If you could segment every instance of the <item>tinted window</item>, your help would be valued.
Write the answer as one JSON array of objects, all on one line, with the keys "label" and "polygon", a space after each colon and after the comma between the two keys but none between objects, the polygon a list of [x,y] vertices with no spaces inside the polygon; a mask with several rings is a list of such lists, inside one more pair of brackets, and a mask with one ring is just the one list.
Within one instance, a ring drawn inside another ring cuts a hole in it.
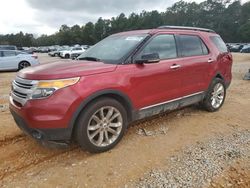
[{"label": "tinted window", "polygon": [[3,51],[3,56],[5,57],[16,56],[16,55],[15,51]]},{"label": "tinted window", "polygon": [[0,46],[0,49],[5,50],[16,50],[16,47],[14,46]]},{"label": "tinted window", "polygon": [[186,35],[181,35],[179,36],[180,42],[180,49],[182,57],[184,57],[195,56],[208,54],[208,50],[206,46],[203,42],[198,36]]},{"label": "tinted window", "polygon": [[220,38],[222,37],[216,36],[211,36],[210,38],[211,40],[215,45],[218,49],[219,51],[223,53],[228,52],[228,49],[226,45],[222,39]]},{"label": "tinted window", "polygon": [[147,45],[140,53],[138,57],[140,59],[143,55],[147,54],[158,53],[161,60],[162,59],[166,59],[175,58],[177,57],[177,53],[175,39],[173,35],[158,35],[150,41]]}]

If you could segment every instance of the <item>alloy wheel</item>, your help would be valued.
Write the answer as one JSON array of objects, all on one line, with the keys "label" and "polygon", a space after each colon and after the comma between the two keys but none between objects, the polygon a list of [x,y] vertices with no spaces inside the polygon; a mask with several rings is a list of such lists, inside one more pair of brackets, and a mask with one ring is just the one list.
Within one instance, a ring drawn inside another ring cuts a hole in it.
[{"label": "alloy wheel", "polygon": [[96,146],[100,147],[104,147],[108,146],[116,141],[120,134],[122,129],[123,123],[122,115],[121,114],[117,108],[110,106],[104,106],[99,109],[93,114],[89,120],[87,128],[87,134],[90,141],[90,142]]},{"label": "alloy wheel", "polygon": [[216,109],[218,108],[222,105],[225,95],[225,89],[222,83],[217,83],[214,87],[211,98],[211,105],[214,106],[212,107]]}]

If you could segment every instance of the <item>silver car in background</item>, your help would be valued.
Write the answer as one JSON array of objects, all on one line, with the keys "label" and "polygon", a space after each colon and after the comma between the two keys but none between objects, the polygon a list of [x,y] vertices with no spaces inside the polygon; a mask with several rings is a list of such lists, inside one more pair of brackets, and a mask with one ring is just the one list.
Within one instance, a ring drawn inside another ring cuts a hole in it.
[{"label": "silver car in background", "polygon": [[37,56],[33,54],[30,54],[23,52],[15,50],[0,50],[0,71],[7,70],[20,70],[26,67],[30,66],[39,65],[39,61],[37,60]]}]

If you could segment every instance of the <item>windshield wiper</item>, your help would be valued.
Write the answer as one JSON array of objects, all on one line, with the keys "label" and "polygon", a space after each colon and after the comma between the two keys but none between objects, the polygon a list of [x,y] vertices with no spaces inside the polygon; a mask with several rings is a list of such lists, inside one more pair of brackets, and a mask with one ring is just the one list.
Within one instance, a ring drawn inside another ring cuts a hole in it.
[{"label": "windshield wiper", "polygon": [[93,61],[98,61],[96,62],[102,61],[100,59],[93,57],[82,57],[78,58],[78,60],[82,60]]}]

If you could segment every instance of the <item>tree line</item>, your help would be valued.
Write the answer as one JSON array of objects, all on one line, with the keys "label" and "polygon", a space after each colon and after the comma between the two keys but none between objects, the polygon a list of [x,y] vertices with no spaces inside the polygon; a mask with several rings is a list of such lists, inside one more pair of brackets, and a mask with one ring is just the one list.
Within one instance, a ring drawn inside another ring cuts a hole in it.
[{"label": "tree line", "polygon": [[233,1],[229,0],[207,0],[201,3],[191,2],[186,2],[182,0],[172,5],[171,7],[167,8],[165,12],[151,11],[143,11],[139,14],[133,13],[127,16],[122,12],[119,16],[108,19],[99,18],[96,23],[89,22],[82,26],[76,25],[70,27],[66,25],[62,25],[59,30],[59,31],[51,35],[41,35],[40,37],[36,38],[31,34],[21,32],[16,34],[0,35],[0,44],[10,44],[18,46],[39,46],[62,45],[84,44],[88,45],[92,45],[111,34],[124,31],[139,29],[145,29],[156,28],[162,25],[170,25],[187,26],[202,27],[212,29],[219,33],[226,42],[250,42],[250,1],[243,4],[238,0]]}]

